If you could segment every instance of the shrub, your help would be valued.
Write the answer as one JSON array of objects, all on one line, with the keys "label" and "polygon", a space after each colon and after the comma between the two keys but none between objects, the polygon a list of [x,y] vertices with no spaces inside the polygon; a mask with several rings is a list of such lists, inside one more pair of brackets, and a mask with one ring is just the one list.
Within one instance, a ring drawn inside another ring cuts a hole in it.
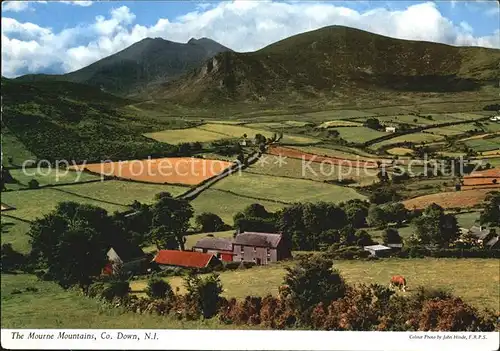
[{"label": "shrub", "polygon": [[201,278],[193,272],[190,272],[185,279],[185,285],[187,292],[186,297],[186,301],[190,308],[196,309],[206,318],[211,318],[216,314],[220,299],[220,295],[223,291],[219,276],[215,273],[207,277]]},{"label": "shrub", "polygon": [[8,244],[2,244],[1,249],[1,272],[7,272],[18,269],[22,268],[26,261],[25,256],[18,252],[14,250],[11,244],[7,243]]},{"label": "shrub", "polygon": [[87,290],[87,295],[90,297],[101,298],[111,302],[115,298],[122,298],[128,295],[130,291],[129,281],[112,281],[110,282],[97,282],[90,285]]},{"label": "shrub", "polygon": [[148,285],[146,291],[147,294],[150,298],[163,299],[173,294],[172,288],[171,287],[169,283],[161,279],[157,278],[152,278],[148,281]]}]

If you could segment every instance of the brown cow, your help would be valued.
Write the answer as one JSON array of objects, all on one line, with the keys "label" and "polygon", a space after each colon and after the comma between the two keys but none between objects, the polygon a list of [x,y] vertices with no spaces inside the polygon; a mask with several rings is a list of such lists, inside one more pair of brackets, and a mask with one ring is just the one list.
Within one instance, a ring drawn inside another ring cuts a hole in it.
[{"label": "brown cow", "polygon": [[396,287],[398,288],[405,292],[406,290],[406,280],[403,276],[399,275],[398,275],[391,277],[390,286],[392,288]]}]

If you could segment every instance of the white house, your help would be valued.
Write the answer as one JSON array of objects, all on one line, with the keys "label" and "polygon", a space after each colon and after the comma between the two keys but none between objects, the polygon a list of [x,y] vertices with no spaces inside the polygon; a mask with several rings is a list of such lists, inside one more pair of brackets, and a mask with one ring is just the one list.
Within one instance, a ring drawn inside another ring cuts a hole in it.
[{"label": "white house", "polygon": [[396,127],[386,127],[385,130],[386,132],[395,133],[396,131]]},{"label": "white house", "polygon": [[491,117],[490,120],[491,121],[500,122],[500,116],[493,116],[495,117]]}]

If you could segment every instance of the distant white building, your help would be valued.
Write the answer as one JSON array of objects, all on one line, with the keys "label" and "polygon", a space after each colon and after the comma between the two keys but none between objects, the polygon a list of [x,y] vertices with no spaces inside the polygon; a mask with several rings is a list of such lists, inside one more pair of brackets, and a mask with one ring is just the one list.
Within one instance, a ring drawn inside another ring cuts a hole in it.
[{"label": "distant white building", "polygon": [[500,122],[500,116],[493,116],[495,117],[491,117],[490,120],[491,121]]},{"label": "distant white building", "polygon": [[386,126],[385,131],[391,133],[395,133],[396,131],[396,127],[387,127]]}]

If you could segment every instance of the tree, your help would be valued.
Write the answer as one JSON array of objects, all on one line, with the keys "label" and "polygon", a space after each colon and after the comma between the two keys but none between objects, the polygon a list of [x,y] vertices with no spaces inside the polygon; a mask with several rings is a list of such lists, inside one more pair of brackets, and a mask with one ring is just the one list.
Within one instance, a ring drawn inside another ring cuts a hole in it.
[{"label": "tree", "polygon": [[256,144],[265,144],[267,140],[266,137],[259,133],[258,132],[255,136],[255,140]]},{"label": "tree", "polygon": [[382,238],[383,240],[383,244],[387,245],[388,244],[400,244],[402,243],[402,239],[399,233],[396,229],[392,228],[386,228],[384,231]]},{"label": "tree", "polygon": [[28,234],[31,239],[32,250],[31,255],[34,260],[47,269],[47,276],[65,288],[77,284],[86,288],[91,282],[93,277],[98,276],[107,261],[106,252],[114,238],[122,235],[105,210],[91,205],[83,205],[71,202],[65,202],[58,205],[56,210],[41,218],[34,221]]},{"label": "tree", "polygon": [[213,213],[204,212],[195,217],[195,222],[201,229],[201,231],[206,232],[213,232],[220,231],[224,229],[224,223],[221,218],[217,215]]},{"label": "tree", "polygon": [[389,186],[385,185],[376,189],[371,193],[369,197],[369,201],[373,204],[383,204],[383,203],[399,201],[402,197],[397,193],[396,188]]},{"label": "tree", "polygon": [[415,234],[422,244],[435,244],[441,247],[446,246],[458,239],[460,234],[458,224],[455,216],[451,214],[446,214],[443,208],[436,204],[432,204],[426,208],[422,216],[419,217],[414,220],[415,229]]},{"label": "tree", "polygon": [[367,215],[368,217],[369,202],[357,199],[353,199],[355,200],[350,200],[345,203],[340,205],[340,206],[345,212],[347,218],[347,222],[352,224],[356,228],[361,228],[367,226],[366,219]]},{"label": "tree", "polygon": [[357,230],[355,234],[355,244],[358,246],[367,246],[372,245],[375,243],[374,242],[370,235],[367,231],[363,230]]},{"label": "tree", "polygon": [[38,189],[39,187],[39,182],[37,180],[33,179],[31,179],[28,183],[28,188],[31,189]]},{"label": "tree", "polygon": [[382,129],[382,126],[380,122],[377,118],[368,118],[364,124],[366,128],[367,127],[375,130],[379,130]]},{"label": "tree", "polygon": [[217,312],[218,306],[223,289],[219,276],[220,275],[214,273],[206,277],[202,278],[193,272],[191,270],[185,279],[185,285],[187,292],[186,296],[189,300],[194,301],[197,305],[204,318],[212,318]]},{"label": "tree", "polygon": [[150,233],[151,242],[155,243],[158,249],[166,248],[167,247],[172,248],[174,237],[177,244],[177,248],[184,250],[185,239],[184,237],[189,227],[189,222],[194,212],[193,208],[187,200],[173,198],[169,193],[164,192],[156,195],[156,202],[152,208],[152,225]]},{"label": "tree", "polygon": [[346,289],[346,284],[338,271],[333,269],[333,261],[318,256],[306,255],[299,258],[299,262],[293,267],[287,267],[284,279],[284,284],[289,287],[290,297],[303,319],[307,322],[307,317],[312,308],[321,303],[327,304],[344,296]]},{"label": "tree", "polygon": [[500,226],[500,192],[495,191],[488,194],[485,200],[486,201],[484,209],[481,213],[480,218],[480,224],[488,224],[492,226]]},{"label": "tree", "polygon": [[21,268],[25,262],[25,256],[22,254],[14,250],[11,243],[1,244],[1,272],[9,272]]},{"label": "tree", "polygon": [[155,298],[164,299],[173,295],[173,291],[169,283],[162,279],[158,278],[153,278],[148,281],[148,285],[146,291],[147,295],[152,298]]},{"label": "tree", "polygon": [[394,203],[390,203],[383,206],[383,209],[386,214],[386,218],[391,222],[395,222],[399,225],[408,218],[409,214],[409,212],[403,204],[399,202],[392,202]]},{"label": "tree", "polygon": [[368,211],[368,215],[367,219],[370,225],[370,226],[379,227],[389,223],[389,218],[387,218],[387,215],[382,206],[377,205],[373,204],[375,205],[371,205]]}]

